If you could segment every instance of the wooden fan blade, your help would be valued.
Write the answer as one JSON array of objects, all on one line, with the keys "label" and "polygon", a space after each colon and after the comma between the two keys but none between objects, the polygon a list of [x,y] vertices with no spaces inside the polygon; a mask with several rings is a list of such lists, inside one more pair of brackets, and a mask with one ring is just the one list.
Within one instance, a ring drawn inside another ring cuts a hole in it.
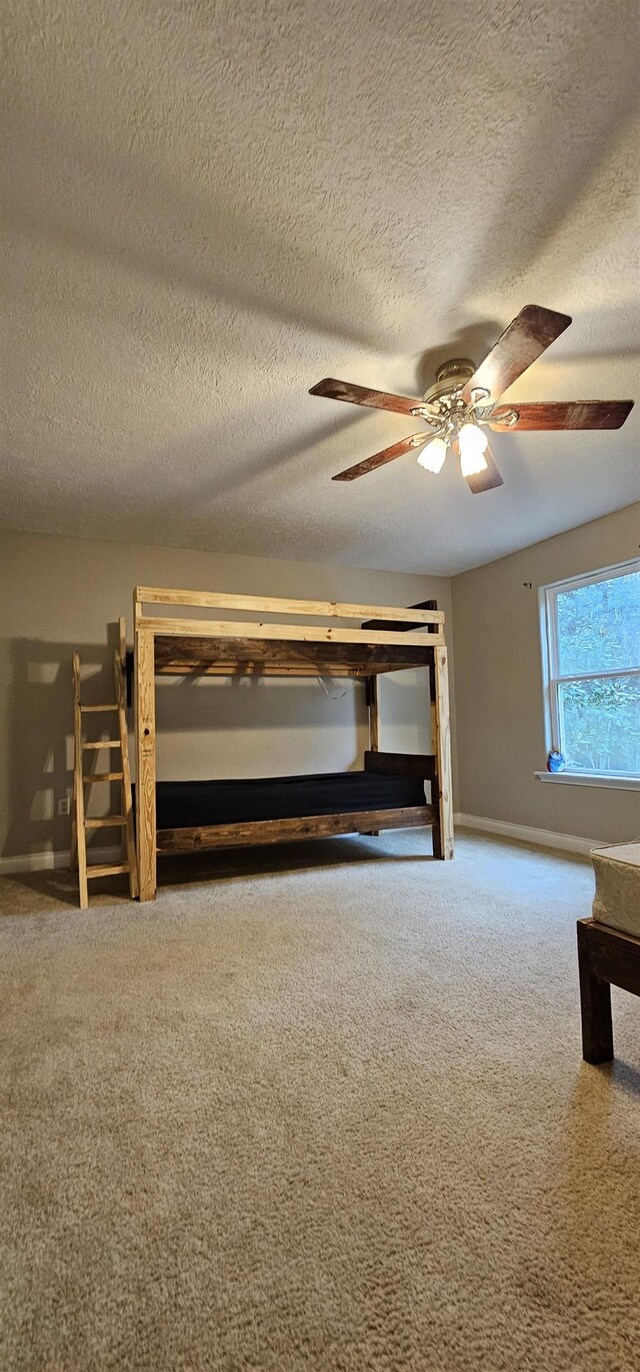
[{"label": "wooden fan blade", "polygon": [[356,404],[409,415],[413,409],[422,403],[420,399],[391,394],[330,378],[325,378],[309,391],[309,395],[317,395]]},{"label": "wooden fan blade", "polygon": [[[417,452],[422,447],[426,445],[434,435],[426,433],[420,433],[406,438],[334,476],[331,480],[338,481],[349,481],[364,475],[389,462],[411,451]],[[418,439],[424,440],[420,443],[416,443]]]},{"label": "wooden fan blade", "polygon": [[[491,450],[488,446],[483,453],[487,466],[482,471],[464,478],[473,494],[481,493],[498,487],[504,484]],[[455,456],[460,459],[460,450],[458,441],[454,439],[452,446]]]},{"label": "wooden fan blade", "polygon": [[474,388],[483,388],[488,391],[490,400],[497,400],[502,394],[550,345],[571,323],[571,317],[536,305],[527,305],[501,335],[487,356],[464,387],[462,397],[469,404]]},{"label": "wooden fan blade", "polygon": [[[582,401],[521,403],[512,407],[502,406],[495,410],[487,421],[492,429],[503,432],[507,429],[531,430],[592,429],[617,429],[623,425],[634,404],[631,400],[610,401]],[[507,417],[516,413],[518,421],[505,424],[500,422],[501,413]]]}]

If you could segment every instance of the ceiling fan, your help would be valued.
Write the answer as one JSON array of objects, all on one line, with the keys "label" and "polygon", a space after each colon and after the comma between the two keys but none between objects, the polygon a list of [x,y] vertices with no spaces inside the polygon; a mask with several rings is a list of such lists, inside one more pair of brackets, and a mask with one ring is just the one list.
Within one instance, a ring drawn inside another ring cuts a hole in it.
[{"label": "ceiling fan", "polygon": [[497,405],[504,391],[560,336],[572,321],[569,316],[535,305],[526,305],[502,334],[477,369],[468,359],[453,359],[438,368],[435,382],[421,399],[390,394],[326,377],[308,393],[422,418],[430,431],[413,434],[334,476],[332,480],[351,481],[413,450],[419,450],[417,462],[436,475],[443,466],[449,445],[459,460],[461,472],[474,495],[504,484],[488,445],[485,425],[497,432],[508,430],[608,429],[621,428],[634,404],[631,400],[536,402]]}]

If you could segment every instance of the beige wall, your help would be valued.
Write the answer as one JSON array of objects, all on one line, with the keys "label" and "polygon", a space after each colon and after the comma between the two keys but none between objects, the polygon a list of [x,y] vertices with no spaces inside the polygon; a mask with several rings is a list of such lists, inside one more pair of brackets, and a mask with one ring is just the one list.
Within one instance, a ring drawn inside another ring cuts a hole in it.
[{"label": "beige wall", "polygon": [[[70,788],[72,718],[71,653],[78,646],[89,675],[86,698],[109,699],[112,694],[106,630],[124,613],[131,633],[131,592],[139,584],[405,605],[432,596],[450,617],[450,581],[444,579],[154,547],[0,533],[1,642],[0,647],[0,858],[9,859],[49,850],[64,851],[69,845],[69,821],[57,816],[57,802]],[[360,765],[368,737],[363,683],[302,681],[162,680],[158,681],[158,765],[160,778],[201,778],[344,770]],[[381,682],[382,747],[423,752],[430,747],[427,673],[400,673]]]},{"label": "beige wall", "polygon": [[538,606],[539,586],[622,562],[637,555],[640,541],[640,505],[635,505],[452,579],[456,668],[456,724],[458,755],[458,810],[468,814],[589,838],[618,841],[637,837],[640,832],[640,794],[633,791],[544,783],[534,778],[534,771],[544,769],[546,753],[544,726]]}]

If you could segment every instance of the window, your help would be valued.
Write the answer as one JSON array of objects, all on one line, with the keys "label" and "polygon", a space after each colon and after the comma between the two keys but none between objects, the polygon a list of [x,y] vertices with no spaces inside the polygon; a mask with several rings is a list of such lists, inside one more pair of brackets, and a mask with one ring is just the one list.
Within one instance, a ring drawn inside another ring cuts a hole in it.
[{"label": "window", "polygon": [[545,663],[548,744],[564,753],[567,774],[590,774],[602,777],[634,778],[640,776],[640,561],[544,587],[541,592],[543,655]]}]

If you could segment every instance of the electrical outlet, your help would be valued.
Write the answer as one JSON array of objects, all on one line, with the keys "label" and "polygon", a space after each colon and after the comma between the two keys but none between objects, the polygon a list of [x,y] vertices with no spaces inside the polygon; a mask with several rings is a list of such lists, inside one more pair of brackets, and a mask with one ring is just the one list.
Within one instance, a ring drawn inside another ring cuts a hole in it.
[{"label": "electrical outlet", "polygon": [[57,810],[58,816],[67,817],[70,815],[70,804],[69,797],[65,797],[58,800],[58,808]]}]

